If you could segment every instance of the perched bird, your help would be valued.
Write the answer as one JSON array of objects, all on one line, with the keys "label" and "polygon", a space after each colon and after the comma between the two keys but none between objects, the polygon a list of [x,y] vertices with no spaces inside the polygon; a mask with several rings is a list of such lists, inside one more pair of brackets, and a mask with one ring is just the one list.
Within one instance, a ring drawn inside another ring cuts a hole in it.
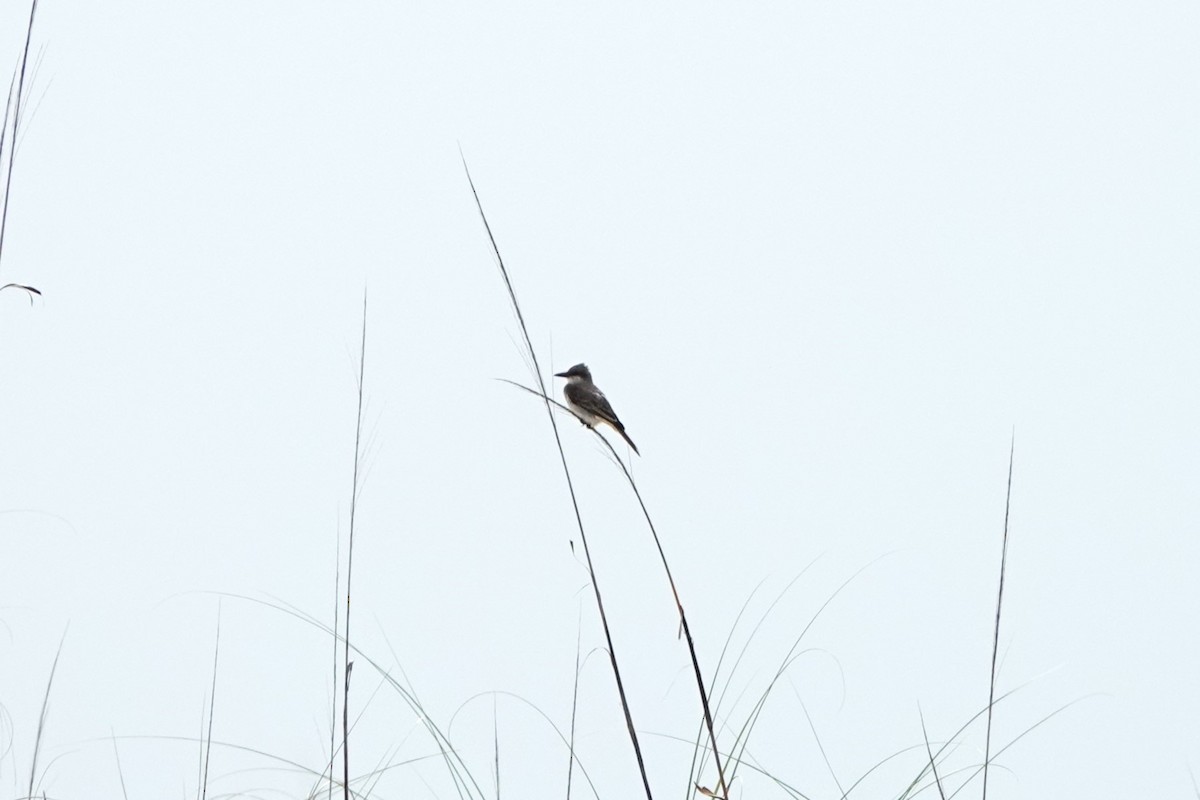
[{"label": "perched bird", "polygon": [[618,418],[604,394],[593,382],[591,373],[585,364],[580,363],[561,373],[557,373],[555,377],[564,377],[567,381],[564,392],[568,407],[578,416],[583,424],[592,429],[599,423],[605,423],[609,425],[621,435],[636,454],[640,455],[637,447],[625,431],[625,427]]}]

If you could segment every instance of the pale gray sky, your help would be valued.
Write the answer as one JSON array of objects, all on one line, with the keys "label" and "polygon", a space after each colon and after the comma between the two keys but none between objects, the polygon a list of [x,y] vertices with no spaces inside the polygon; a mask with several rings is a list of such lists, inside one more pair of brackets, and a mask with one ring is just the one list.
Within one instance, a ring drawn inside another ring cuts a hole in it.
[{"label": "pale gray sky", "polygon": [[[585,572],[567,544],[577,533],[544,411],[495,377],[527,381],[512,317],[461,169],[462,143],[548,371],[587,361],[643,452],[634,470],[660,529],[709,671],[745,599],[762,583],[746,617],[754,621],[793,577],[813,564],[770,615],[735,673],[721,719],[736,731],[797,633],[844,580],[867,567],[824,612],[755,731],[749,752],[772,774],[813,798],[832,798],[884,757],[921,742],[919,707],[933,739],[944,740],[985,704],[1010,431],[1017,437],[1000,690],[1023,687],[996,711],[1001,745],[1065,704],[1077,702],[999,758],[991,798],[1189,797],[1200,760],[1199,522],[1200,228],[1200,9],[1188,3],[796,3],[765,9],[738,4],[44,3],[40,8],[34,47],[46,46],[18,159],[1,279],[37,285],[44,299],[0,293],[0,797],[23,796],[42,692],[57,645],[68,625],[41,758],[47,797],[121,797],[110,737],[196,737],[211,678],[218,591],[271,599],[331,620],[335,545],[348,513],[361,290],[369,286],[367,461],[354,575],[356,639],[380,663],[401,666],[439,725],[480,691],[512,691],[567,726],[579,619],[585,651],[602,644]],[[693,735],[699,712],[669,594],[635,503],[598,446],[574,423],[562,427],[657,797],[684,793],[691,749],[664,737]],[[320,769],[327,754],[331,665],[327,637],[279,612],[225,599],[213,738]],[[596,652],[581,673],[578,752],[603,798],[641,793],[606,661]],[[519,701],[496,700],[503,794],[563,797],[567,758],[552,729]],[[354,673],[355,772],[437,752],[400,701],[361,660]],[[130,798],[195,796],[196,744],[164,738],[118,740]],[[214,747],[209,792],[303,797],[310,779],[266,758]],[[467,702],[450,733],[490,793],[493,700]],[[374,797],[457,797],[437,758],[388,772]],[[915,750],[887,764],[850,797],[896,797],[922,765]],[[0,5],[0,64],[16,59],[27,5]],[[980,763],[983,729],[971,728],[944,772]],[[734,797],[786,797],[775,785],[743,769]],[[838,780],[822,762],[801,702],[811,716]]]}]

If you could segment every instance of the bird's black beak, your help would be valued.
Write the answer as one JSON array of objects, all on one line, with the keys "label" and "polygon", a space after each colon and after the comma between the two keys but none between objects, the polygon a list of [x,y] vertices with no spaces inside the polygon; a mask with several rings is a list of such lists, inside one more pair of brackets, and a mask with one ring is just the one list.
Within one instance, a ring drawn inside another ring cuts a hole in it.
[{"label": "bird's black beak", "polygon": [[569,373],[563,372],[565,373],[557,373],[556,372],[555,377],[567,377]]}]

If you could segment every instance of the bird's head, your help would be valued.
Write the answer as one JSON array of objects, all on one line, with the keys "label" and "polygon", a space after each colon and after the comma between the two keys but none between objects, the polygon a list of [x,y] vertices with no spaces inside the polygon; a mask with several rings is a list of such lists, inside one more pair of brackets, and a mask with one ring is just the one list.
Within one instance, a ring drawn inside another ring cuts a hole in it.
[{"label": "bird's head", "polygon": [[585,364],[581,363],[573,366],[565,372],[557,373],[555,377],[561,377],[565,378],[570,382],[582,381],[591,382],[592,378],[591,374],[588,368]]}]

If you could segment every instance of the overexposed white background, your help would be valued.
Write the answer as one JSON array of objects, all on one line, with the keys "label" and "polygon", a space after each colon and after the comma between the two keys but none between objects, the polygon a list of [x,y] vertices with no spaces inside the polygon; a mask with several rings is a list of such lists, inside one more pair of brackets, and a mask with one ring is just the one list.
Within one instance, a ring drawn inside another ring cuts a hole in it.
[{"label": "overexposed white background", "polygon": [[[517,699],[474,695],[509,691],[569,726],[577,634],[586,654],[603,644],[553,439],[537,401],[493,379],[528,380],[513,319],[461,168],[462,144],[548,372],[586,360],[644,454],[632,464],[674,568],[709,672],[743,604],[759,584],[735,643],[791,580],[807,568],[754,637],[721,712],[726,747],[793,640],[839,585],[858,572],[805,637],[806,654],[773,693],[749,747],[764,769],[812,797],[835,797],[879,761],[929,736],[941,742],[985,705],[1010,435],[1017,441],[999,689],[1021,689],[997,709],[995,740],[1003,744],[1060,707],[1075,703],[1002,755],[990,779],[993,798],[1187,796],[1200,754],[1198,583],[1200,204],[1199,10],[1183,3],[799,3],[771,9],[735,4],[44,3],[33,35],[41,59],[17,159],[0,281],[37,285],[44,297],[0,296],[0,797],[24,796],[46,678],[65,632],[37,773],[47,797],[121,797],[115,741],[130,797],[196,796],[198,744],[221,616],[213,739],[321,770],[329,751],[330,639],[286,614],[220,592],[284,603],[332,622],[336,549],[347,533],[362,292],[368,290],[366,464],[355,544],[353,637],[375,660],[410,681],[432,719],[449,732],[475,777],[492,793],[493,725],[500,744],[501,793],[553,798],[566,792],[566,753],[547,723]],[[565,417],[562,429],[657,797],[684,792],[693,736],[699,712],[670,597],[634,500],[591,436]],[[577,750],[602,797],[636,797],[641,791],[605,657],[593,651],[581,674]],[[396,696],[360,658],[353,673],[354,772],[438,752]],[[302,797],[312,778],[273,759],[220,744],[212,749],[209,792]],[[437,756],[386,773],[374,796],[454,796]],[[849,795],[898,796],[923,759],[911,750]],[[28,7],[0,4],[0,64],[17,59]],[[981,763],[982,730],[966,733],[945,771]],[[745,768],[734,797],[786,795]]]}]

